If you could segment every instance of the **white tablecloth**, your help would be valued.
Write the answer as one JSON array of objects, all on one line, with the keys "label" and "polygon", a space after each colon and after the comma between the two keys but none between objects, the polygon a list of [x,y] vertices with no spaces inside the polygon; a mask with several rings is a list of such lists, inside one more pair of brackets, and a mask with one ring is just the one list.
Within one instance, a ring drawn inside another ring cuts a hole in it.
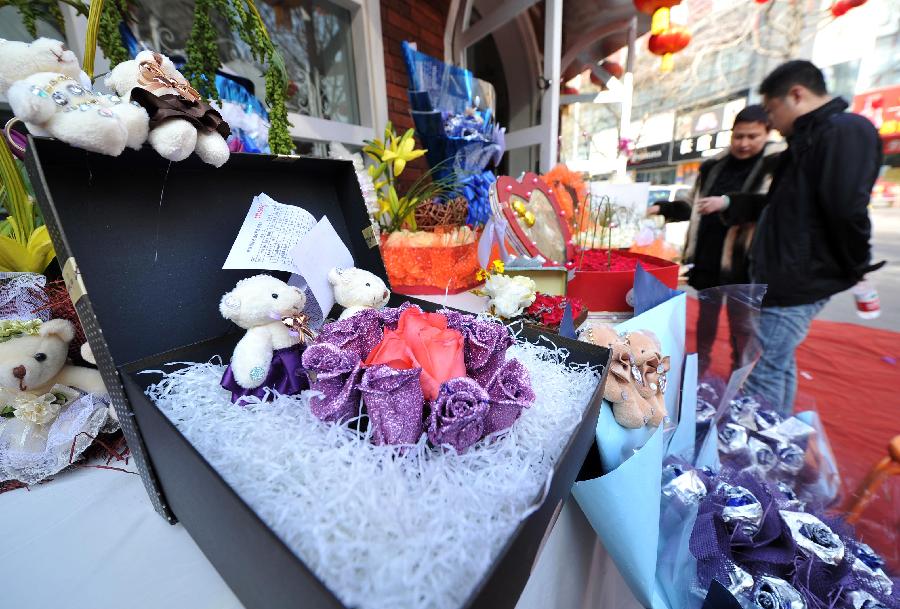
[{"label": "white tablecloth", "polygon": [[[103,469],[81,468],[64,472],[48,483],[0,494],[0,607],[12,609],[46,609],[62,607],[69,609],[244,609],[181,525],[170,526],[154,512],[138,475]],[[570,499],[561,511],[516,609],[626,609],[639,608],[575,501]],[[477,311],[481,301],[471,294],[447,297],[447,305]]]}]

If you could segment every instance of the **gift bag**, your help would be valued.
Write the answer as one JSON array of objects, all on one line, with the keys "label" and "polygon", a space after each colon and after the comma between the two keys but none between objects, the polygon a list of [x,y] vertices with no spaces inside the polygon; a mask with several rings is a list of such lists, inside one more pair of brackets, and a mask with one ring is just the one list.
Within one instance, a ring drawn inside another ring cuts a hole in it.
[{"label": "gift bag", "polygon": [[[658,552],[660,548],[660,521],[661,483],[664,459],[673,451],[677,454],[693,453],[694,408],[696,384],[696,359],[692,357],[685,362],[684,352],[686,296],[680,294],[617,326],[616,331],[650,330],[659,338],[663,353],[670,356],[669,386],[665,394],[665,404],[671,420],[656,428],[624,429],[615,422],[610,405],[605,402],[598,419],[597,439],[603,475],[596,479],[577,482],[573,489],[573,494],[636,598],[646,607],[659,608],[670,607],[667,597],[671,587],[659,585],[657,577]],[[694,378],[683,379],[683,371]]]}]

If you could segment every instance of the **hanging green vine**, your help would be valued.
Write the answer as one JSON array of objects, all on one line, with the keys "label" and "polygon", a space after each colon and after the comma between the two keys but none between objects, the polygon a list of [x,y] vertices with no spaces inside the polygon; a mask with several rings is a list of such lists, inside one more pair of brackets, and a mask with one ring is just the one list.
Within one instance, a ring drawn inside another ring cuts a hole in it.
[{"label": "hanging green vine", "polygon": [[194,22],[186,48],[188,59],[183,72],[194,88],[207,98],[218,99],[218,93],[215,88],[215,72],[220,63],[217,35],[211,12],[213,8],[226,20],[230,29],[236,32],[248,46],[254,59],[266,67],[265,78],[266,83],[265,100],[269,108],[269,147],[274,154],[291,154],[295,149],[290,135],[285,100],[288,81],[284,61],[272,42],[264,23],[252,0],[196,0]]},{"label": "hanging green vine", "polygon": [[273,46],[269,61],[269,68],[266,73],[266,101],[269,106],[269,129],[268,140],[271,151],[275,154],[290,154],[294,152],[294,144],[289,131],[290,124],[287,116],[286,101],[286,92],[288,84],[284,60]]},{"label": "hanging green vine", "polygon": [[217,39],[217,32],[212,19],[211,11],[215,5],[215,0],[195,0],[194,20],[186,46],[187,62],[183,70],[184,75],[195,89],[205,98],[219,100],[218,92],[215,86],[215,74],[220,64],[220,60]]}]

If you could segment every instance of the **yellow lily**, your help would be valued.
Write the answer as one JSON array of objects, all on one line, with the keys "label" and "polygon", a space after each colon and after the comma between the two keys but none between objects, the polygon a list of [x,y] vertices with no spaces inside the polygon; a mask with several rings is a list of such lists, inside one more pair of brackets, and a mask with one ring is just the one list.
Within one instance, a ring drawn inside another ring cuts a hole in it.
[{"label": "yellow lily", "polygon": [[0,236],[0,272],[21,272],[42,273],[53,260],[55,253],[46,226],[41,226],[32,232],[24,246],[12,237]]},{"label": "yellow lily", "polygon": [[411,161],[424,155],[427,151],[422,149],[415,150],[414,130],[409,128],[399,140],[392,135],[390,148],[386,147],[381,160],[386,163],[393,160],[393,170],[395,176],[399,176],[405,168],[407,162]]},{"label": "yellow lily", "polygon": [[[375,139],[367,143],[368,144],[363,148],[363,152],[367,153],[372,159],[379,163],[382,161],[382,156],[385,150],[385,145],[380,139]],[[373,171],[370,165],[370,172]]]}]

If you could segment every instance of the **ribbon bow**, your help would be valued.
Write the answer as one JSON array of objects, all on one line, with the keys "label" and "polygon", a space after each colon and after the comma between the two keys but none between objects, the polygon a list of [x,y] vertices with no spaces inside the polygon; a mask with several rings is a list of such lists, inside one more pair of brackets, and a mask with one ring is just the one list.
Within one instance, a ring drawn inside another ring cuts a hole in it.
[{"label": "ribbon bow", "polygon": [[506,223],[502,220],[497,220],[493,215],[488,219],[478,243],[477,250],[479,262],[482,268],[487,268],[490,259],[492,248],[494,243],[498,243],[501,258],[505,265],[511,258],[509,253],[506,248]]},{"label": "ribbon bow", "polygon": [[187,83],[168,76],[161,70],[162,58],[158,54],[154,54],[154,61],[145,60],[139,63],[139,71],[138,84],[142,87],[152,92],[164,88],[172,88],[176,90],[179,96],[190,102],[197,102],[200,98],[200,94]]},{"label": "ribbon bow", "polygon": [[281,318],[281,322],[289,329],[289,333],[293,336],[299,336],[301,344],[305,344],[309,340],[313,339],[314,335],[309,326],[310,316],[303,313],[298,314]]}]

